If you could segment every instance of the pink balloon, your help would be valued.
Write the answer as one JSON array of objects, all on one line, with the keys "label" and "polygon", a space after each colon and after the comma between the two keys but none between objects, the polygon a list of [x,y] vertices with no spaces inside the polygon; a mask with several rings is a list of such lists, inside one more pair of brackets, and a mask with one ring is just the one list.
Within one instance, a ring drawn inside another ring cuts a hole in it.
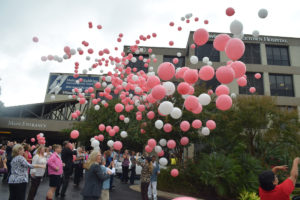
[{"label": "pink balloon", "polygon": [[148,145],[153,149],[156,145],[157,143],[155,139],[149,139],[148,141]]},{"label": "pink balloon", "polygon": [[196,129],[197,129],[201,128],[202,124],[201,120],[196,119],[196,121],[195,119],[192,123],[192,127]]},{"label": "pink balloon", "polygon": [[161,79],[166,81],[172,79],[175,74],[175,67],[172,63],[168,62],[163,62],[165,63],[160,64],[157,71],[158,75]]},{"label": "pink balloon", "polygon": [[100,82],[96,82],[98,83],[95,83],[95,86],[98,90],[101,86],[101,83]]},{"label": "pink balloon", "polygon": [[31,138],[31,142],[34,143],[35,142],[35,138]]},{"label": "pink balloon", "polygon": [[124,115],[120,115],[119,118],[119,119],[123,121],[125,118],[125,116]]},{"label": "pink balloon", "polygon": [[100,124],[98,127],[98,128],[102,133],[105,129],[105,125],[104,124]]},{"label": "pink balloon", "polygon": [[93,87],[89,87],[88,90],[89,93],[91,93],[95,90],[94,89]]},{"label": "pink balloon", "polygon": [[239,77],[241,78],[237,79],[237,82],[240,87],[243,87],[247,85],[247,79],[243,77]]},{"label": "pink balloon", "polygon": [[149,111],[147,114],[148,119],[152,120],[155,116],[155,113],[153,111]]},{"label": "pink balloon", "polygon": [[164,151],[163,150],[157,154],[159,157],[160,157],[164,156]]},{"label": "pink balloon", "polygon": [[180,125],[180,129],[184,132],[187,132],[190,128],[190,123],[187,121],[182,121]]},{"label": "pink balloon", "polygon": [[201,46],[205,44],[208,40],[209,38],[209,34],[205,29],[201,28],[197,30],[194,33],[193,37],[194,43],[195,43],[199,46]]},{"label": "pink balloon", "polygon": [[223,94],[224,94],[228,95],[230,91],[228,87],[225,85],[219,85],[216,89],[215,93],[216,93],[217,96],[219,96]]},{"label": "pink balloon", "polygon": [[73,139],[77,139],[79,136],[79,131],[75,130],[74,130],[70,133],[70,137]]},{"label": "pink balloon", "polygon": [[219,82],[224,84],[228,84],[230,83],[234,80],[235,74],[232,68],[224,66],[219,67],[216,71],[216,77]]},{"label": "pink balloon", "polygon": [[121,104],[119,103],[115,105],[115,111],[118,113],[122,112],[124,108],[125,107]]},{"label": "pink balloon", "polygon": [[193,95],[195,90],[194,91],[194,87],[191,85],[190,84],[190,89],[188,93],[189,95]]},{"label": "pink balloon", "polygon": [[189,142],[189,138],[187,137],[182,137],[180,141],[180,143],[182,146],[186,146]]},{"label": "pink balloon", "polygon": [[243,41],[238,38],[231,38],[227,43],[225,48],[225,52],[228,58],[232,60],[237,60],[243,56],[245,50],[245,46],[243,42]]},{"label": "pink balloon", "polygon": [[111,129],[110,131],[109,129],[109,136],[113,137],[113,135],[114,137],[116,133],[115,130]]},{"label": "pink balloon", "polygon": [[183,76],[185,72],[186,71],[190,68],[187,67],[183,67],[176,73],[175,77],[178,78],[176,79],[183,78]]},{"label": "pink balloon", "polygon": [[190,69],[186,70],[183,76],[185,82],[189,83],[190,84],[196,83],[198,80],[198,73],[196,69]]},{"label": "pink balloon", "polygon": [[143,105],[139,105],[138,108],[139,111],[143,112],[145,110],[145,106]]},{"label": "pink balloon", "polygon": [[220,110],[225,111],[231,108],[232,104],[232,100],[230,96],[226,95],[219,95],[221,96],[217,97],[216,102],[216,107]]},{"label": "pink balloon", "polygon": [[113,148],[118,151],[121,150],[123,145],[122,146],[122,142],[118,141],[115,141],[113,145]]},{"label": "pink balloon", "polygon": [[72,112],[71,117],[74,119],[78,118],[78,116],[76,112],[74,113],[73,114]]},{"label": "pink balloon", "polygon": [[207,95],[212,95],[214,93],[212,89],[209,89],[207,93],[209,94]]},{"label": "pink balloon", "polygon": [[219,36],[218,34],[214,40],[213,45],[216,50],[220,51],[224,51],[227,43],[231,37],[229,35],[225,34],[219,34]]},{"label": "pink balloon", "polygon": [[164,98],[166,94],[166,90],[162,85],[158,85],[153,88],[151,93],[153,97],[154,98],[158,100],[160,100]]},{"label": "pink balloon", "polygon": [[36,37],[33,37],[32,41],[33,39],[33,42],[37,42],[35,43],[39,42],[39,41],[38,37],[34,36]]},{"label": "pink balloon", "polygon": [[148,96],[147,94],[147,98],[146,98],[149,103],[155,103],[157,100],[154,98],[153,97],[150,93]]},{"label": "pink balloon", "polygon": [[210,80],[214,77],[215,73],[215,71],[213,67],[208,65],[201,67],[200,71],[199,72],[199,78],[202,80],[206,81]]},{"label": "pink balloon", "polygon": [[120,129],[119,126],[114,126],[113,129],[116,133],[119,132]]},{"label": "pink balloon", "polygon": [[249,90],[251,93],[255,93],[256,92],[256,88],[254,87],[250,87]]},{"label": "pink balloon", "polygon": [[216,128],[216,124],[214,120],[208,120],[206,123],[206,127],[210,129],[210,130],[214,130]]},{"label": "pink balloon", "polygon": [[155,86],[160,84],[160,79],[156,76],[151,76],[149,77],[148,77],[147,81],[146,86],[151,89]]},{"label": "pink balloon", "polygon": [[172,125],[170,123],[166,123],[163,127],[163,130],[167,133],[171,132],[172,130]]},{"label": "pink balloon", "polygon": [[190,95],[192,96],[189,96],[185,99],[184,104],[185,108],[190,111],[191,111],[198,108],[199,102],[197,97]]},{"label": "pink balloon", "polygon": [[98,140],[102,142],[104,139],[104,135],[101,134],[98,136]]},{"label": "pink balloon", "polygon": [[79,103],[81,104],[85,104],[86,100],[85,98],[80,98]]},{"label": "pink balloon", "polygon": [[256,79],[260,79],[261,78],[261,74],[260,73],[256,73],[255,76]]},{"label": "pink balloon", "polygon": [[235,13],[235,11],[232,7],[228,7],[226,10],[226,15],[229,16],[233,16]]},{"label": "pink balloon", "polygon": [[176,142],[173,140],[168,140],[167,145],[168,148],[170,149],[174,149],[176,146]]},{"label": "pink balloon", "polygon": [[110,126],[106,126],[106,131],[108,134],[111,129],[112,131],[112,127]]},{"label": "pink balloon", "polygon": [[145,151],[149,153],[152,152],[153,148],[152,148],[148,145],[146,145],[145,150]]},{"label": "pink balloon", "polygon": [[31,147],[32,150],[36,148],[35,144],[34,146],[33,144]]},{"label": "pink balloon", "polygon": [[246,70],[246,66],[243,62],[239,61],[234,61],[236,62],[232,62],[230,66],[234,71],[235,73],[235,78],[239,78],[243,76],[244,74],[245,76]]},{"label": "pink balloon", "polygon": [[189,84],[185,82],[182,82],[180,83],[179,84],[177,87],[177,90],[179,94],[184,95],[189,93],[190,89],[190,85]]},{"label": "pink balloon", "polygon": [[201,104],[199,103],[197,108],[194,110],[191,111],[195,114],[200,114],[202,112],[202,108],[203,109]]},{"label": "pink balloon", "polygon": [[171,176],[176,177],[179,175],[179,171],[176,169],[172,169],[171,172]]}]

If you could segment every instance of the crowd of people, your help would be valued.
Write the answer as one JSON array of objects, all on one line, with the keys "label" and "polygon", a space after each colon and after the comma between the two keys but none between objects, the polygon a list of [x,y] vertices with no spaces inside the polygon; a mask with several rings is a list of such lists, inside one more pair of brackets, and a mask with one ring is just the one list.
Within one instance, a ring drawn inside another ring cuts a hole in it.
[{"label": "crowd of people", "polygon": [[[93,150],[90,152],[83,147],[79,147],[75,148],[76,145],[66,141],[61,145],[46,146],[44,145],[31,146],[24,142],[20,144],[16,142],[9,141],[5,144],[0,146],[0,154],[1,158],[0,165],[0,173],[3,177],[2,182],[9,184],[9,200],[33,200],[37,193],[39,186],[43,179],[49,179],[49,189],[45,197],[46,200],[51,200],[56,196],[65,197],[72,174],[73,178],[74,187],[78,187],[83,177],[85,179],[83,188],[80,192],[84,200],[109,200],[109,194],[113,189],[113,182],[116,171],[115,166],[117,162],[122,162],[122,167],[121,182],[125,184],[127,183],[134,184],[136,176],[136,165],[142,166],[140,181],[141,179],[141,189],[142,199],[150,199],[157,200],[157,176],[160,172],[160,168],[155,155],[151,157],[147,154],[142,156],[141,154],[126,150],[123,153],[117,152],[112,148],[105,151],[102,156],[100,149]],[[26,189],[29,184],[28,194],[26,195]]]}]

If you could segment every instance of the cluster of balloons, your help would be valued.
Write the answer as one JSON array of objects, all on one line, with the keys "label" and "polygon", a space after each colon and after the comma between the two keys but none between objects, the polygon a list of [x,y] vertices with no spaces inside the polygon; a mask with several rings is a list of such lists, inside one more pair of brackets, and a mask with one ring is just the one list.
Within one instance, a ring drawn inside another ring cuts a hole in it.
[{"label": "cluster of balloons", "polygon": [[40,133],[36,135],[36,140],[35,138],[31,138],[30,141],[33,143],[37,142],[36,141],[37,138],[38,144],[43,145],[47,144],[46,143],[46,140],[44,136],[44,133]]},{"label": "cluster of balloons", "polygon": [[[166,133],[171,133],[178,125],[183,134],[191,130],[198,132],[202,136],[208,136],[216,127],[216,122],[212,120],[206,120],[205,125],[196,117],[193,121],[182,118],[184,109],[198,116],[206,106],[212,103],[221,111],[229,110],[232,106],[232,100],[236,95],[231,93],[227,85],[235,81],[241,87],[247,86],[246,65],[239,60],[245,53],[245,45],[243,41],[243,24],[237,20],[233,20],[229,27],[232,36],[225,34],[218,34],[213,41],[213,46],[217,51],[224,52],[229,59],[227,63],[215,69],[208,56],[201,59],[201,64],[197,55],[191,55],[189,60],[192,65],[199,65],[199,70],[185,66],[180,68],[174,67],[180,60],[175,57],[171,62],[164,62],[160,63],[156,72],[151,64],[158,61],[151,48],[140,47],[139,45],[143,42],[156,37],[156,33],[145,35],[140,35],[130,49],[129,53],[122,52],[116,56],[107,47],[99,50],[91,48],[89,42],[83,41],[77,50],[66,45],[63,49],[64,53],[62,57],[49,55],[41,57],[42,61],[53,60],[60,62],[64,59],[71,59],[77,53],[81,56],[86,54],[86,60],[93,62],[92,66],[89,71],[99,68],[101,73],[100,80],[94,86],[83,91],[79,88],[74,88],[70,99],[77,99],[80,104],[88,104],[86,96],[90,96],[89,100],[97,111],[102,107],[107,108],[111,99],[116,95],[120,97],[120,102],[113,107],[122,122],[128,123],[132,120],[140,121],[145,120],[152,121],[157,129],[161,129]],[[164,156],[164,147],[170,150],[174,149],[178,145],[189,145],[189,139],[187,135],[180,138],[180,141],[161,139],[157,142],[154,138],[149,139],[145,148],[146,152],[155,152],[161,157],[159,161],[160,165],[167,165],[168,161]],[[93,148],[98,150],[100,143],[105,140],[104,131],[112,138],[120,131],[120,127],[101,124],[97,127],[102,134],[93,137],[90,141]],[[209,91],[196,96],[194,85],[199,81],[211,81],[214,77],[221,83],[214,91]],[[209,32],[204,28],[200,28],[194,31],[192,48],[205,45],[209,39]],[[118,150],[122,149],[123,145],[121,141],[108,140],[107,145]],[[184,104],[176,107],[173,96],[176,91],[184,98]],[[79,85],[83,81],[79,77],[79,62],[75,62],[74,71],[74,77]],[[140,67],[147,68],[149,72],[135,68],[131,68],[128,64],[137,62],[142,63]],[[228,7],[224,13],[231,18],[236,12],[233,7]],[[192,12],[188,13],[180,20],[190,23],[193,16]],[[265,18],[269,14],[265,8],[258,11],[259,18]],[[165,123],[165,119],[170,117],[180,122],[175,124]],[[135,119],[126,118],[126,113],[133,112],[136,108]],[[76,129],[69,134],[72,139],[78,138],[79,133]],[[113,70],[103,75],[103,67],[113,66]],[[70,116],[74,119],[79,118],[81,114],[78,109]],[[173,169],[170,174],[174,177],[179,175],[178,169]],[[122,139],[128,137],[127,131],[121,131],[120,135]],[[144,121],[140,129],[141,134],[147,133],[143,128],[147,125]],[[116,42],[122,42],[123,32],[117,36]],[[253,36],[258,38],[259,32],[255,29]],[[153,105],[158,104],[157,117]],[[93,29],[93,23],[89,21],[88,28]],[[252,86],[249,91],[254,94],[256,89]],[[261,79],[261,74],[257,73],[254,78]],[[169,45],[173,47],[174,41],[169,39]],[[94,90],[101,90],[97,98]],[[169,26],[174,27],[176,22],[170,22]],[[38,38],[34,36],[33,41],[38,43]],[[83,69],[82,73],[87,74],[89,70]],[[177,57],[181,57],[183,53],[177,52]],[[216,96],[216,100],[212,102],[212,95]],[[199,21],[199,17],[194,17],[195,22]],[[96,29],[102,29],[102,25],[98,25]],[[178,25],[177,30],[181,31],[182,27]],[[204,24],[209,24],[208,20],[204,20]],[[149,53],[149,57],[142,56]],[[94,60],[90,56],[97,56]],[[85,120],[83,115],[80,120]],[[117,47],[113,48],[118,51]]]}]

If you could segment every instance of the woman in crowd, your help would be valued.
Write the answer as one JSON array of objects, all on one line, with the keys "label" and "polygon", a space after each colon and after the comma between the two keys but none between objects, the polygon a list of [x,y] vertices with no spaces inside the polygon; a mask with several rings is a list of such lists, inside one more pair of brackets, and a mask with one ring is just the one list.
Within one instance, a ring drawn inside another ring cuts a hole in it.
[{"label": "woman in crowd", "polygon": [[33,158],[32,163],[34,165],[36,164],[44,166],[44,168],[41,168],[31,169],[30,173],[31,177],[31,187],[30,187],[27,200],[34,200],[34,198],[37,192],[37,190],[40,184],[41,180],[44,175],[47,162],[47,161],[44,155],[45,149],[45,147],[44,146],[40,146],[37,150],[36,154]]},{"label": "woman in crowd", "polygon": [[129,169],[130,159],[129,161],[130,157],[128,151],[129,150],[125,150],[123,155],[122,158],[123,156],[122,167],[122,181],[123,183],[127,183],[129,178],[128,177]]},{"label": "woman in crowd", "polygon": [[49,159],[47,163],[48,165],[49,184],[50,187],[47,193],[47,195],[46,200],[52,200],[53,198],[53,196],[57,186],[60,184],[60,180],[63,172],[63,164],[61,158],[59,154],[61,153],[62,149],[61,145],[53,145],[53,148],[54,152]]},{"label": "woman in crowd", "polygon": [[6,156],[1,156],[0,159],[0,174],[6,174],[8,170],[7,167],[7,163],[6,165],[7,161],[8,160],[4,157]]},{"label": "woman in crowd", "polygon": [[22,145],[18,144],[15,144],[12,150],[12,154],[13,158],[11,162],[11,173],[9,177],[8,184],[9,182],[9,189],[10,193],[9,200],[24,200],[25,198],[26,188],[28,181],[28,168],[45,168],[45,166],[44,165],[34,164],[33,165],[29,164],[23,156],[24,154],[24,149]]},{"label": "woman in crowd", "polygon": [[[109,195],[110,183],[110,179],[108,179],[104,181],[103,184],[101,195],[101,200],[109,200]],[[101,168],[106,174],[109,171],[111,171],[112,175],[116,174],[115,173],[114,162],[112,161],[106,168],[106,158],[103,157],[101,163]]]},{"label": "woman in crowd", "polygon": [[150,184],[150,178],[152,173],[153,167],[152,162],[150,157],[148,157],[144,160],[139,157],[139,152],[136,157],[138,166],[139,165],[142,166],[141,177],[141,190],[142,200],[148,200],[148,188]]},{"label": "woman in crowd", "polygon": [[85,175],[85,184],[81,194],[83,195],[83,200],[99,200],[100,196],[101,196],[101,192],[103,185],[103,181],[107,180],[110,176],[109,175],[113,174],[109,171],[106,173],[102,170],[100,165],[101,161],[101,155],[100,151],[93,151],[89,156],[88,160],[85,165],[86,172]]},{"label": "woman in crowd", "polygon": [[74,164],[75,171],[74,176],[74,185],[77,186],[78,186],[81,178],[83,174],[83,165],[85,160],[85,156],[84,152],[83,152],[81,147],[78,147],[77,149],[76,158]]},{"label": "woman in crowd", "polygon": [[24,155],[24,156],[27,162],[31,164],[32,162],[32,154],[30,153],[31,149],[30,145],[29,144],[25,144],[24,147],[24,152],[25,150]]}]

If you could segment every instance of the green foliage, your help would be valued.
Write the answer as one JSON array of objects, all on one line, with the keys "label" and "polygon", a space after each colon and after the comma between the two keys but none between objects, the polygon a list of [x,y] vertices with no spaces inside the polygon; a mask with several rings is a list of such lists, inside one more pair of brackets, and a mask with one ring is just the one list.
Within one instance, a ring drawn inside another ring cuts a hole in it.
[{"label": "green foliage", "polygon": [[254,192],[250,192],[244,191],[240,194],[239,199],[240,200],[260,200],[260,197]]}]

